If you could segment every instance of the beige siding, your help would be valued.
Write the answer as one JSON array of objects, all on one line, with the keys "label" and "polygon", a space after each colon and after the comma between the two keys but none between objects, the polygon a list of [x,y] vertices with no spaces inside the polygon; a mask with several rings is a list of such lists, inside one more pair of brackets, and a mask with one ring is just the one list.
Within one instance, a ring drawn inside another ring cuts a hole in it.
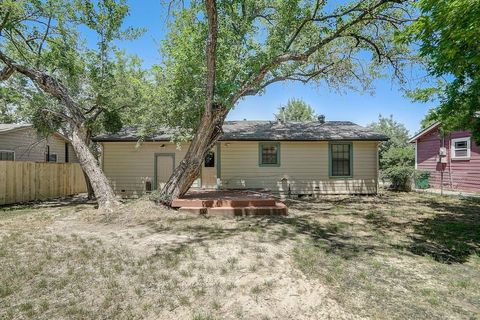
[{"label": "beige siding", "polygon": [[[78,163],[78,159],[73,148],[71,144],[69,142],[68,148],[69,158],[69,162],[72,163]],[[62,161],[65,159],[64,157]]]},{"label": "beige siding", "polygon": [[[291,194],[341,194],[345,193],[366,194],[377,193],[377,142],[353,142],[353,178],[333,179],[329,177],[328,150],[328,142],[281,142],[281,167],[259,167],[258,142],[222,142],[220,163],[221,169],[221,182],[223,188],[265,188],[279,193],[286,194],[290,188]],[[146,180],[154,181],[154,161],[156,153],[174,153],[176,166],[183,159],[188,146],[184,145],[180,150],[172,143],[148,142],[138,145],[134,142],[103,142],[102,164],[105,172],[117,193],[126,196],[143,194],[145,190],[145,184]]]},{"label": "beige siding", "polygon": [[265,188],[285,195],[290,190],[292,194],[335,194],[352,193],[367,194],[376,193],[377,179],[377,142],[353,142],[353,178],[329,178],[329,167],[328,142],[280,142],[280,167],[259,167],[259,142],[221,142],[221,174],[222,188]]},{"label": "beige siding", "polygon": [[[47,147],[47,145],[50,146],[50,154],[57,154],[57,163],[65,163],[65,140],[57,135],[51,135],[46,138],[40,135],[32,128],[23,128],[0,134],[0,150],[7,150],[15,152],[15,160],[20,161],[24,161],[45,162],[45,158]],[[78,162],[73,149],[69,146],[70,150],[69,155],[69,162]]]},{"label": "beige siding", "polygon": [[145,190],[146,181],[154,182],[154,170],[155,154],[175,154],[175,165],[177,166],[184,157],[187,149],[186,145],[177,150],[175,143],[146,142],[139,144],[132,142],[105,142],[101,144],[103,149],[102,164],[103,170],[109,179],[116,193],[125,196],[135,196],[143,194]]}]

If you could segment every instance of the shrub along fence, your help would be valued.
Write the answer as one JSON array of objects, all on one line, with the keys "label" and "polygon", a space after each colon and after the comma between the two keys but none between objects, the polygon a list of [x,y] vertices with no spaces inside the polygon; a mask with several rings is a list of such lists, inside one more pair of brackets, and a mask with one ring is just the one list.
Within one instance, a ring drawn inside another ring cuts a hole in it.
[{"label": "shrub along fence", "polygon": [[0,205],[18,203],[36,200],[45,200],[45,199],[71,195],[86,192],[86,185],[84,176],[81,168],[78,163],[41,163],[22,161],[0,161]]}]

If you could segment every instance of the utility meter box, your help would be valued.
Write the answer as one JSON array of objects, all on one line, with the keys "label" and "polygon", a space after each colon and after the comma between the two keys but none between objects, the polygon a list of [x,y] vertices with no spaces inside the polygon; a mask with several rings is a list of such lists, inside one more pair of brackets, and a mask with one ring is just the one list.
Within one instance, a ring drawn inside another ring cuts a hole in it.
[{"label": "utility meter box", "polygon": [[445,156],[437,155],[436,158],[436,162],[439,163],[447,163],[447,157]]}]

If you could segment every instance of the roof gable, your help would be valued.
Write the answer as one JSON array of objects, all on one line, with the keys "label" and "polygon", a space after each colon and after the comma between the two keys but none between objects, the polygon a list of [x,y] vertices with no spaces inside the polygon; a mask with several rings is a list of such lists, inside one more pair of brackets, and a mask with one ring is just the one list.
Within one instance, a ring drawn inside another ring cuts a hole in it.
[{"label": "roof gable", "polygon": [[0,124],[0,134],[11,132],[15,131],[29,128],[34,127],[30,124]]},{"label": "roof gable", "polygon": [[413,143],[420,138],[434,129],[440,126],[441,123],[440,122],[436,122],[434,123],[428,127],[421,131],[411,138],[410,137],[409,143]]},{"label": "roof gable", "polygon": [[[25,130],[30,129],[35,130],[35,129],[32,124],[0,124],[0,135],[10,133],[21,130]],[[53,135],[57,136],[59,138],[68,142],[68,139],[64,136],[58,132],[53,132]]]}]

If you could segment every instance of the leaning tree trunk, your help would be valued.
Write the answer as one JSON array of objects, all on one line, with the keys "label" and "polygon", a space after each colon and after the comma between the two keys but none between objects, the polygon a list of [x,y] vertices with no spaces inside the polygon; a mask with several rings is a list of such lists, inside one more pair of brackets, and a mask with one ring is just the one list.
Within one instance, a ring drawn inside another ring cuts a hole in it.
[{"label": "leaning tree trunk", "polygon": [[199,125],[185,157],[174,171],[166,184],[162,190],[160,196],[160,201],[170,206],[173,199],[183,196],[191,186],[194,181],[199,175],[202,162],[207,152],[218,140],[222,133],[222,126],[228,109],[214,103],[216,64],[216,47],[218,30],[217,27],[217,12],[215,0],[205,0],[208,25],[208,35],[206,43],[206,63],[207,67],[206,82],[206,94],[205,109],[201,121]]},{"label": "leaning tree trunk", "polygon": [[63,86],[61,82],[43,71],[16,63],[14,60],[7,56],[0,50],[0,60],[8,66],[5,70],[0,71],[0,81],[12,75],[12,70],[19,72],[32,80],[41,90],[62,102],[66,108],[65,113],[48,110],[45,112],[51,112],[60,119],[69,123],[71,135],[70,141],[79,161],[83,171],[88,177],[96,197],[100,209],[104,209],[111,210],[120,203],[116,197],[107,179],[90,150],[88,144],[90,137],[90,133],[84,125],[87,120],[81,109],[69,94],[67,88]]},{"label": "leaning tree trunk", "polygon": [[[88,200],[94,200],[95,198],[95,193],[91,184],[90,179],[87,174],[84,170],[82,170],[84,174],[87,190],[87,196]],[[97,164],[98,162],[98,155],[95,151],[92,145],[91,136],[91,130],[87,128],[87,129],[84,141],[87,145],[91,151],[96,160]]]},{"label": "leaning tree trunk", "polygon": [[174,171],[161,191],[158,201],[164,204],[170,206],[173,199],[183,196],[189,189],[193,183],[198,177],[202,163],[206,154],[215,144],[221,136],[223,132],[222,127],[226,114],[225,109],[219,107],[210,114],[204,114],[197,131],[190,145],[185,157]]},{"label": "leaning tree trunk", "polygon": [[94,200],[95,198],[95,194],[92,185],[88,176],[84,170],[82,169],[84,176],[86,184],[87,190],[87,199],[90,200]]},{"label": "leaning tree trunk", "polygon": [[72,131],[71,143],[81,166],[85,174],[87,175],[90,182],[98,203],[99,209],[112,210],[118,205],[120,204],[119,200],[116,198],[113,190],[110,185],[108,180],[102,171],[95,158],[91,152],[86,142],[87,138],[86,130],[83,128],[79,128],[75,126]]}]

